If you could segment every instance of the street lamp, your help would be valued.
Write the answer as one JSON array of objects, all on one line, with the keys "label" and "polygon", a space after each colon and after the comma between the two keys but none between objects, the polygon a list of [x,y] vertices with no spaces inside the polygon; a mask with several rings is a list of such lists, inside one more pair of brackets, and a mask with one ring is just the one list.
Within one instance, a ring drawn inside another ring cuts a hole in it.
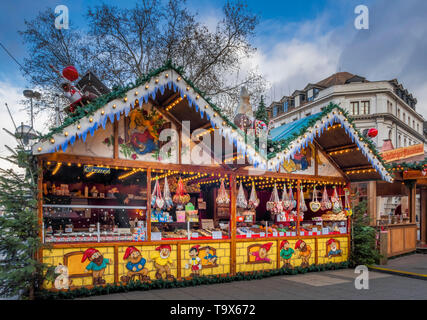
[{"label": "street lamp", "polygon": [[38,91],[28,90],[28,89],[23,91],[23,94],[25,97],[30,99],[31,107],[31,128],[33,128],[33,98],[38,99],[36,100],[40,99],[41,95]]}]

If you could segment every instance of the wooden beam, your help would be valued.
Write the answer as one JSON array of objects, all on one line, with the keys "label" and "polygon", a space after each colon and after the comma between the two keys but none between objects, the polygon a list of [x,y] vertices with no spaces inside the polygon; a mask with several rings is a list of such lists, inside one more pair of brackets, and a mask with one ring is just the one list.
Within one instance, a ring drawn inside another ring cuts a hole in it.
[{"label": "wooden beam", "polygon": [[314,141],[313,141],[316,147],[332,164],[339,173],[340,171],[340,173],[347,182],[350,181],[349,177],[348,177],[338,164],[337,164],[333,158],[329,156],[315,139]]},{"label": "wooden beam", "polygon": [[230,204],[231,208],[230,213],[230,221],[231,243],[231,249],[230,253],[231,261],[230,270],[232,275],[236,275],[236,218],[237,204],[236,200],[237,196],[236,183],[236,176],[234,175],[230,175],[230,197],[231,199]]},{"label": "wooden beam", "polygon": [[422,244],[427,244],[427,188],[421,188],[420,193],[421,206],[420,223],[420,239]]},{"label": "wooden beam", "polygon": [[118,159],[119,157],[119,145],[118,141],[119,135],[118,122],[116,121],[114,121],[113,126],[113,132],[114,142],[113,157],[114,159]]},{"label": "wooden beam", "polygon": [[148,168],[147,173],[147,189],[146,187],[147,192],[147,196],[146,215],[146,221],[147,237],[147,241],[151,241],[151,168]]}]

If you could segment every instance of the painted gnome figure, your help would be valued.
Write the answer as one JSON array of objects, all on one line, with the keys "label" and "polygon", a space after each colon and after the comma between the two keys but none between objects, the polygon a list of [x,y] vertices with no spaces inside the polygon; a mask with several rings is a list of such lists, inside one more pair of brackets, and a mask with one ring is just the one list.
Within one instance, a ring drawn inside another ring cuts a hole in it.
[{"label": "painted gnome figure", "polygon": [[234,123],[240,128],[244,131],[245,130],[253,127],[254,123],[254,117],[252,108],[250,104],[250,96],[246,87],[242,87],[240,95],[240,103],[238,107],[237,106],[236,114],[234,118]]},{"label": "painted gnome figure", "polygon": [[269,263],[273,262],[268,257],[268,252],[271,248],[273,244],[273,243],[269,242],[271,243],[266,243],[261,246],[258,251],[255,252],[251,252],[251,255],[255,256],[255,261],[260,262],[265,262]]},{"label": "painted gnome figure", "polygon": [[301,268],[305,268],[309,267],[309,258],[310,260],[312,250],[310,246],[306,244],[303,240],[299,240],[296,242],[295,249],[299,249],[299,254],[298,258],[300,258],[302,259]]},{"label": "painted gnome figure", "polygon": [[295,251],[290,247],[290,243],[286,240],[283,240],[280,245],[280,257],[283,263],[282,269],[283,268],[285,268],[292,269],[293,267],[290,262],[291,258]]},{"label": "painted gnome figure", "polygon": [[326,244],[328,245],[330,249],[328,253],[327,254],[328,257],[330,258],[338,256],[340,256],[342,251],[338,248],[338,242],[334,239],[329,239]]},{"label": "painted gnome figure", "polygon": [[200,245],[196,245],[192,247],[191,247],[189,251],[189,254],[190,258],[185,266],[186,269],[189,269],[191,267],[192,276],[198,276],[202,268],[201,259],[198,257]]},{"label": "painted gnome figure", "polygon": [[128,271],[127,276],[122,276],[120,280],[124,282],[128,282],[131,280],[135,280],[137,277],[141,281],[146,281],[151,279],[148,276],[148,270],[149,269],[145,268],[146,260],[142,257],[141,252],[136,248],[132,246],[127,248],[123,257],[123,260],[127,260],[126,268]]},{"label": "painted gnome figure", "polygon": [[88,248],[84,253],[81,261],[82,263],[87,260],[91,261],[86,267],[86,272],[92,271],[93,283],[95,285],[99,285],[107,283],[103,277],[107,264],[110,264],[110,259],[104,258],[102,254],[96,249],[92,248]]},{"label": "painted gnome figure", "polygon": [[165,274],[165,278],[168,280],[174,280],[174,276],[171,274],[171,270],[170,267],[173,267],[173,262],[170,256],[171,249],[171,245],[162,245],[156,248],[157,252],[152,256],[151,257],[151,261],[153,261],[156,272],[155,277],[156,275],[156,279],[162,279],[162,275]]}]

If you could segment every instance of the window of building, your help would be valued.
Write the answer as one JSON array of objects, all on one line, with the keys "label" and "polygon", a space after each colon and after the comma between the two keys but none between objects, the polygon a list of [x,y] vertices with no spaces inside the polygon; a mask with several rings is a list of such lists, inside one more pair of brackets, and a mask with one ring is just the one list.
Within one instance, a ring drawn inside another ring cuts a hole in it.
[{"label": "window of building", "polygon": [[399,120],[400,118],[401,113],[400,115],[400,109],[398,109],[398,116]]},{"label": "window of building", "polygon": [[306,117],[310,116],[311,114],[311,112],[307,112],[309,113],[306,113]]},{"label": "window of building", "polygon": [[351,102],[351,109],[350,111],[352,115],[359,115],[359,102]]},{"label": "window of building", "polygon": [[278,113],[278,107],[276,106],[274,107],[273,108],[273,117],[276,117]]},{"label": "window of building", "polygon": [[297,121],[299,119],[297,117],[293,119],[293,121]]},{"label": "window of building", "polygon": [[402,121],[405,122],[406,122],[406,114],[407,113],[403,112],[403,117]]},{"label": "window of building", "polygon": [[401,147],[402,146],[401,141],[401,135],[399,135],[398,138],[398,147]]},{"label": "window of building", "polygon": [[362,101],[361,103],[361,107],[360,114],[361,114],[365,115],[370,114],[370,101]]},{"label": "window of building", "polygon": [[404,141],[404,147],[407,147],[407,140],[405,136]]},{"label": "window of building", "polygon": [[288,101],[285,101],[283,105],[283,111],[286,112],[288,111],[288,103],[289,105]]},{"label": "window of building", "polygon": [[417,123],[417,132],[419,132],[419,123]]},{"label": "window of building", "polygon": [[415,130],[415,120],[413,120],[413,127]]}]

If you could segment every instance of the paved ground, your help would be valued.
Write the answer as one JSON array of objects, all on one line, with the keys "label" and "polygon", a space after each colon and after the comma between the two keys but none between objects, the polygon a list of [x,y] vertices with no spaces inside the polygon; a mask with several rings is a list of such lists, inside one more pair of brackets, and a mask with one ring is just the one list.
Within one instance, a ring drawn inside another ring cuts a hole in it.
[{"label": "paved ground", "polygon": [[387,265],[378,265],[378,267],[395,270],[414,273],[418,274],[427,275],[427,254],[414,254],[406,256],[389,260],[388,261]]},{"label": "paved ground", "polygon": [[92,300],[168,300],[237,300],[241,299],[252,300],[257,299],[264,300],[324,299],[397,299],[427,299],[427,281],[369,271],[369,290],[355,290],[354,280],[358,275],[351,269],[333,271],[310,273],[302,275],[273,277],[260,280],[244,281],[184,288],[143,291],[115,294],[85,298]]}]

